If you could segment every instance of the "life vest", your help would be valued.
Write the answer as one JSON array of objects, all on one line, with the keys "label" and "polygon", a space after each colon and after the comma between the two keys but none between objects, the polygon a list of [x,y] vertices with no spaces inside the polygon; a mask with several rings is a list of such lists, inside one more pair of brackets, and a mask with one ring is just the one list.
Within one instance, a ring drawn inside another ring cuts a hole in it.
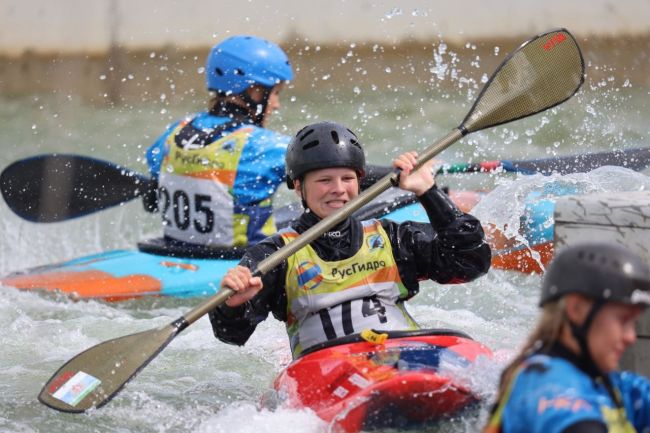
[{"label": "life vest", "polygon": [[[575,423],[585,420],[599,420],[607,426],[607,431],[611,433],[636,433],[636,430],[629,420],[625,408],[622,404],[616,405],[610,393],[602,383],[595,383],[593,379],[566,360],[545,355],[534,355],[517,368],[502,398],[494,408],[488,424],[482,433],[558,432]],[[622,402],[622,397],[618,388],[614,387],[613,391],[618,401]],[[504,424],[511,427],[504,429]]]},{"label": "life vest", "polygon": [[[350,258],[338,261],[326,261],[320,258],[313,248],[308,245],[289,257],[285,285],[287,300],[287,329],[294,358],[299,356],[302,351],[317,344],[350,334],[359,333],[364,329],[393,330],[418,329],[419,327],[406,311],[402,302],[409,295],[401,279],[392,251],[390,239],[378,220],[363,221],[363,242],[361,248]],[[299,235],[292,228],[279,231],[284,241],[288,243]]]},{"label": "life vest", "polygon": [[235,125],[227,123],[208,132],[200,130],[192,126],[191,119],[180,123],[168,137],[166,143],[169,150],[162,163],[159,178],[159,207],[162,215],[165,235],[174,239],[201,245],[225,247],[247,244],[246,231],[247,222],[244,216],[235,212],[232,190],[236,175],[240,157],[253,127],[246,126],[227,131]]}]

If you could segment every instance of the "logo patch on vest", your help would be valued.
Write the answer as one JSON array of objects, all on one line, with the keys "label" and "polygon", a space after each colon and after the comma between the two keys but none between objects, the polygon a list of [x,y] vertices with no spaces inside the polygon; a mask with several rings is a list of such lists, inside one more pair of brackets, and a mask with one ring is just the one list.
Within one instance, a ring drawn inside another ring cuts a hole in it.
[{"label": "logo patch on vest", "polygon": [[227,140],[222,144],[221,149],[232,153],[235,150],[236,142],[235,140]]},{"label": "logo patch on vest", "polygon": [[347,267],[341,268],[332,268],[332,277],[338,278],[348,277],[359,272],[370,271],[374,271],[381,268],[385,268],[387,266],[385,260],[376,260],[372,261],[369,261],[365,263],[353,263]]},{"label": "logo patch on vest", "polygon": [[306,291],[311,290],[317,287],[322,282],[323,278],[322,274],[321,269],[316,263],[309,261],[305,261],[300,263],[298,267],[298,284],[302,289]]},{"label": "logo patch on vest", "polygon": [[377,249],[383,248],[385,244],[383,237],[379,234],[373,234],[369,236],[368,236],[367,240],[368,246],[369,247],[371,251]]}]

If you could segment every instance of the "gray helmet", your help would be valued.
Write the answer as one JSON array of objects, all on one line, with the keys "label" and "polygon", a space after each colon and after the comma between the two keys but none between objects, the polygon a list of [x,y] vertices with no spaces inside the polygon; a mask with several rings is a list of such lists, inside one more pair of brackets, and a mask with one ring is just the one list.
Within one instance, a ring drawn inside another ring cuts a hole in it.
[{"label": "gray helmet", "polygon": [[325,121],[308,125],[299,131],[293,138],[289,144],[285,158],[287,173],[287,184],[290,189],[294,188],[293,181],[300,178],[306,173],[318,169],[340,167],[347,167],[355,170],[361,178],[365,173],[365,155],[356,135],[346,127],[337,123]]},{"label": "gray helmet", "polygon": [[540,307],[569,293],[578,293],[594,299],[606,302],[619,302],[629,304],[650,305],[650,266],[637,255],[619,245],[608,243],[584,243],[570,246],[558,253],[547,270],[543,282],[540,303]]}]

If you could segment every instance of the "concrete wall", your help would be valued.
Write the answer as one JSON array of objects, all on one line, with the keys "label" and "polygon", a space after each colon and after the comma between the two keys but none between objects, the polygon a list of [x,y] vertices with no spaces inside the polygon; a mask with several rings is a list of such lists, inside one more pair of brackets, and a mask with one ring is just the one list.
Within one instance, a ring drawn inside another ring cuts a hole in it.
[{"label": "concrete wall", "polygon": [[608,0],[466,0],[460,1],[396,0],[220,0],[59,0],[50,2],[39,0],[0,0],[0,54],[19,55],[27,50],[38,53],[103,52],[116,45],[129,48],[159,47],[171,44],[185,49],[209,46],[231,34],[251,33],[280,42],[293,39],[298,35],[314,43],[351,42],[367,41],[394,42],[411,38],[430,40],[442,36],[449,41],[464,41],[492,37],[508,37],[532,34],[563,25],[579,36],[595,35],[614,36],[648,33],[650,29],[650,0],[627,0],[619,2]]},{"label": "concrete wall", "polygon": [[[629,192],[610,194],[596,194],[584,196],[569,196],[558,199],[555,206],[555,245],[556,251],[575,243],[591,241],[603,241],[617,243],[637,253],[650,264],[650,192]],[[646,311],[642,317],[637,327],[638,341],[624,355],[621,364],[623,369],[632,370],[650,377],[650,312]]]}]

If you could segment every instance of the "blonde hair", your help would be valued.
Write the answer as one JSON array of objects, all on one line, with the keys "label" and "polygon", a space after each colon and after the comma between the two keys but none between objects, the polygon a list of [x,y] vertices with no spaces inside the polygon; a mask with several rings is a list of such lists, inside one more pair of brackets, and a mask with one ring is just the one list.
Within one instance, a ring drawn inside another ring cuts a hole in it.
[{"label": "blonde hair", "polygon": [[566,319],[564,298],[547,303],[544,307],[535,327],[521,350],[509,365],[502,371],[496,402],[499,403],[504,396],[511,383],[518,368],[527,357],[536,352],[542,352],[546,351],[558,341],[562,327]]}]

